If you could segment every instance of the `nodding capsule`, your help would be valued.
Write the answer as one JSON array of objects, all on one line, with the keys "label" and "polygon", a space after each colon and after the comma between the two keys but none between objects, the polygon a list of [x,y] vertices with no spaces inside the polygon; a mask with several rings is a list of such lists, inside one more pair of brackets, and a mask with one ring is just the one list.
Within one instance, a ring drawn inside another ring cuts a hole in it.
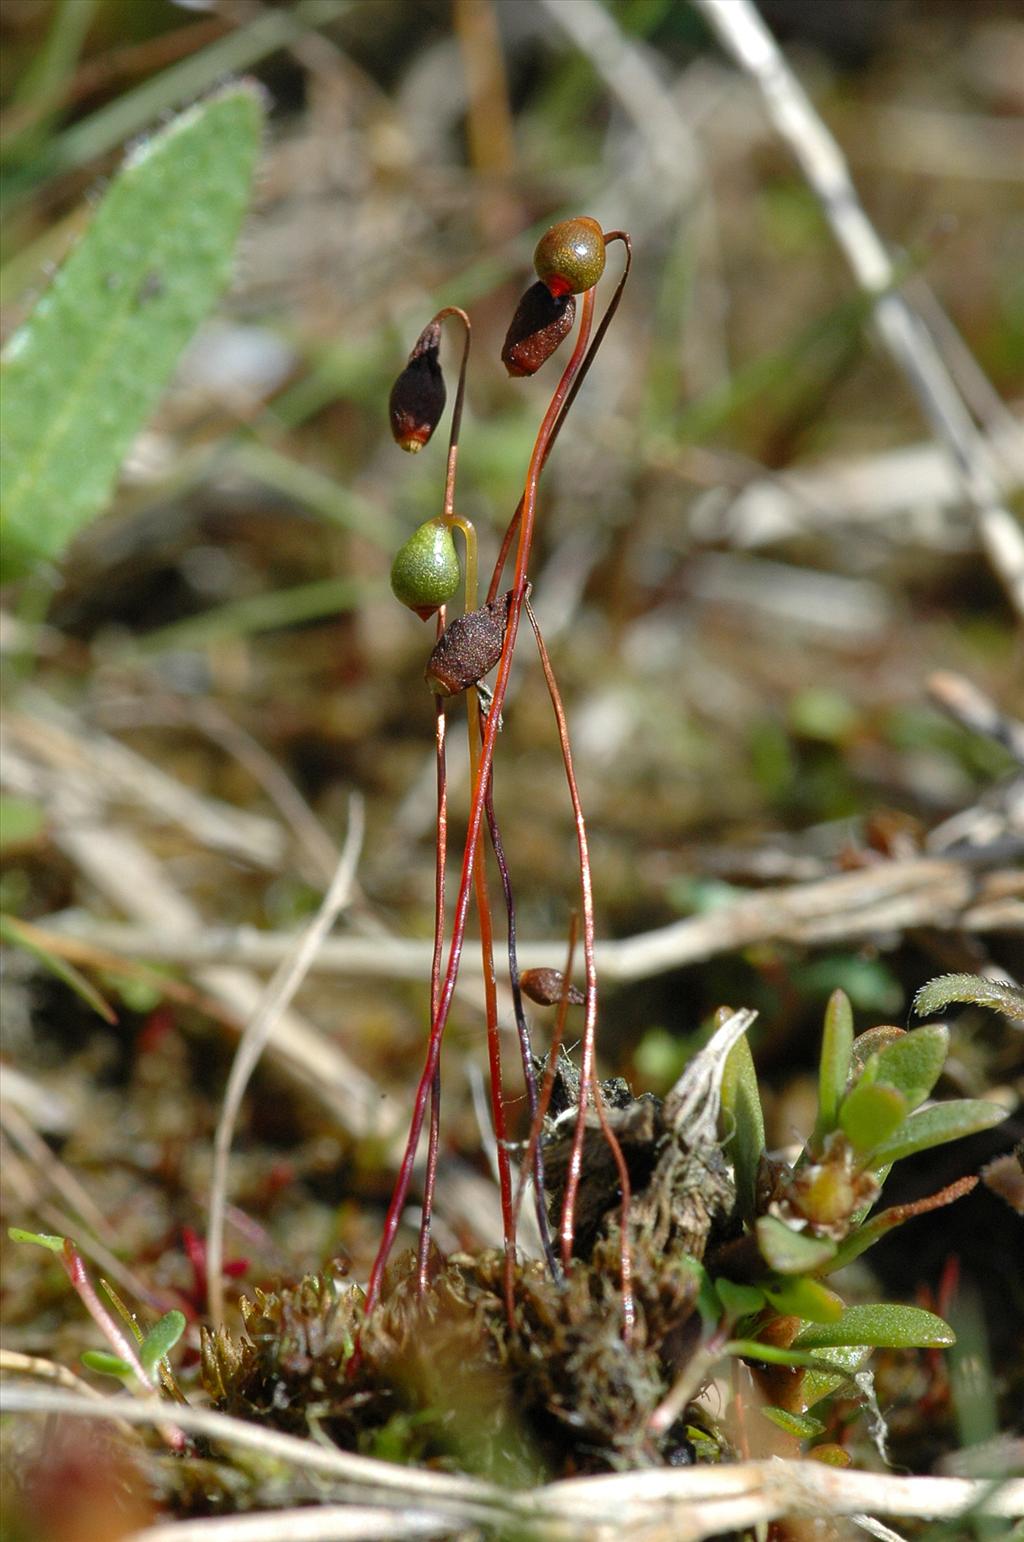
[{"label": "nodding capsule", "polygon": [[439,359],[441,323],[433,320],[422,332],[411,352],[406,365],[395,381],[390,394],[389,413],[392,434],[397,444],[409,453],[417,453],[430,439],[442,415],[446,400],[446,389]]},{"label": "nodding capsule", "polygon": [[435,695],[452,696],[479,682],[499,660],[505,636],[511,590],[497,600],[458,618],[447,627],[431,653],[425,672],[427,684]]},{"label": "nodding capsule", "polygon": [[520,300],[507,333],[501,355],[510,376],[532,376],[554,352],[571,330],[575,317],[575,299],[570,293],[555,298],[545,283],[538,280],[524,294]]},{"label": "nodding capsule", "polygon": [[537,274],[554,296],[580,293],[594,286],[604,271],[606,250],[604,234],[598,222],[587,216],[576,216],[554,224],[541,238],[535,250],[534,264]]},{"label": "nodding capsule", "polygon": [[529,999],[541,1005],[555,1005],[561,1001],[564,993],[569,1003],[573,1005],[582,1005],[585,1001],[585,994],[571,983],[565,993],[564,976],[557,968],[539,967],[524,971],[520,977],[520,989]]},{"label": "nodding capsule", "polygon": [[393,562],[390,575],[391,588],[396,597],[424,620],[428,619],[455,594],[461,584],[461,570],[450,525],[436,518],[421,524],[398,551]]}]

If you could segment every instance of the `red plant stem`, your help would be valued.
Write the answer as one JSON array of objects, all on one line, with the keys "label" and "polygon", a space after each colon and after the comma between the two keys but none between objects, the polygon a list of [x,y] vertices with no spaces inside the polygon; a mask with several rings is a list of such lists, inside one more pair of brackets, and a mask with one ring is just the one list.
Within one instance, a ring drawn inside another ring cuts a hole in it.
[{"label": "red plant stem", "polygon": [[[443,698],[435,697],[436,725],[437,789],[434,944],[431,974],[431,1019],[436,1011],[439,992],[444,932],[445,869],[447,838],[447,797],[445,744],[446,718]],[[431,1224],[438,1161],[441,1089],[440,1066],[438,1062],[431,1085],[427,1156],[418,1251],[417,1287],[420,1295],[427,1291]],[[443,518],[454,521],[454,496],[461,422],[472,330],[468,315],[459,307],[445,307],[432,318],[439,323],[450,316],[460,320],[464,329],[464,340],[457,387],[450,428],[443,503]],[[442,605],[437,614],[436,636],[440,639],[445,625],[445,609]]]},{"label": "red plant stem", "polygon": [[472,333],[471,324],[467,313],[459,307],[447,306],[438,312],[432,320],[438,323],[450,317],[460,320],[464,328],[464,343],[450,429],[443,506],[443,517],[450,520],[454,511],[454,495],[460,431],[465,391],[465,386]]},{"label": "red plant stem", "polygon": [[135,1343],[119,1326],[101,1302],[86,1269],[84,1261],[71,1239],[65,1238],[60,1257],[71,1284],[114,1352],[130,1365],[137,1378],[148,1391],[153,1385],[140,1360]]},{"label": "red plant stem", "polygon": [[[446,712],[443,696],[435,698],[437,802],[435,856],[435,923],[430,985],[431,1019],[436,1012],[439,999],[444,940],[445,900],[445,870],[447,846]],[[438,1062],[431,1085],[427,1156],[418,1252],[418,1291],[421,1296],[427,1289],[428,1281],[431,1221],[438,1160],[441,1086],[440,1067]],[[445,607],[440,607],[437,617],[437,638],[443,634],[446,620]]]},{"label": "red plant stem", "polygon": [[[577,930],[577,917],[574,911],[571,917],[567,958],[545,1074],[535,1107],[518,1177],[518,1184],[514,1206],[514,1223],[518,1223],[527,1176],[532,1165],[536,1173],[536,1157],[540,1152],[540,1136],[551,1098],[567,1017]],[[504,1284],[506,1312],[512,1311],[514,1287],[514,1275],[506,1257]],[[557,1279],[562,1276],[557,1264],[551,1260],[552,1275]]]},{"label": "red plant stem", "polygon": [[[507,1128],[502,1091],[500,1041],[493,953],[493,923],[489,900],[483,851],[478,845],[473,864],[474,897],[479,916],[492,1113],[497,1150],[497,1160],[505,1246],[514,1250],[514,1236],[511,1225],[511,1177],[507,1146]],[[458,448],[472,328],[467,314],[458,307],[446,307],[436,315],[437,320],[456,315],[465,327],[465,340],[452,418],[442,517],[453,523],[461,523],[467,544],[466,595],[468,609],[475,609],[477,602],[477,569],[475,532],[454,515],[454,495]],[[471,761],[476,759],[480,742],[480,729],[473,705],[467,706]],[[436,1168],[436,1114],[432,1100],[431,1135],[435,1147],[433,1171],[428,1168],[431,1206]],[[437,1014],[438,1004],[432,989],[431,1014],[432,1025]],[[421,1288],[424,1280],[423,1241],[421,1234]]]},{"label": "red plant stem", "polygon": [[595,928],[591,871],[585,821],[575,777],[567,721],[558,685],[538,623],[527,597],[525,606],[535,637],[554,712],[577,833],[581,893],[585,971],[585,1018],[582,1048],[579,1104],[564,1194],[560,1228],[563,1268],[568,1269],[572,1256],[576,1199],[581,1175],[588,1089],[592,1094],[602,1132],[616,1162],[621,1192],[620,1259],[624,1327],[624,1336],[628,1342],[636,1316],[632,1292],[632,1257],[628,1230],[631,1189],[627,1166],[619,1143],[608,1122],[595,1069],[597,1002],[597,983],[594,950]]},{"label": "red plant stem", "polygon": [[[523,1004],[518,963],[516,909],[511,879],[494,807],[492,775],[487,784],[485,808],[489,834],[502,885],[507,917],[507,942],[509,977],[531,1124],[536,1120],[538,1093],[530,1033]],[[540,1145],[536,1144],[532,1161],[536,1219],[543,1253],[553,1279],[558,1279],[560,1273],[553,1250],[544,1198],[545,1185],[543,1155]],[[517,1230],[518,1205],[513,1212],[513,1235]]]},{"label": "red plant stem", "polygon": [[[447,967],[437,1011],[432,1022],[426,1060],[417,1089],[406,1146],[384,1224],[382,1237],[367,1285],[366,1314],[372,1311],[379,1297],[385,1267],[406,1200],[430,1087],[438,1061],[461,959],[475,859],[481,832],[485,792],[491,771],[501,713],[511,670],[512,658],[527,585],[527,571],[533,533],[539,475],[545,459],[550,438],[574,378],[582,364],[593,318],[594,290],[584,294],[577,344],[552,398],[539,430],[528,469],[519,527],[519,541],[514,582],[505,635],[473,789]],[[502,1221],[510,1227],[511,1211]],[[506,1249],[515,1242],[506,1236]]]},{"label": "red plant stem", "polygon": [[[446,717],[443,697],[437,696],[435,700],[436,731],[437,799],[435,861],[435,910],[434,941],[431,974],[431,1021],[436,1013],[439,996],[444,937],[445,873],[447,846]],[[428,1142],[418,1253],[417,1289],[420,1295],[425,1293],[428,1283],[431,1222],[438,1164],[441,1090],[440,1065],[438,1061],[431,1085]],[[436,313],[433,321],[441,322],[450,317],[460,320],[465,331],[457,387],[450,427],[443,502],[443,518],[454,524],[454,499],[460,431],[472,330],[468,315],[462,308],[449,306]],[[475,589],[475,538],[470,527],[461,522],[468,547],[473,542],[470,558]],[[446,612],[442,605],[437,612],[436,638],[440,638],[445,628]]]},{"label": "red plant stem", "polygon": [[[487,886],[483,845],[478,841],[473,858],[473,878],[474,894],[479,921],[482,958],[491,1109],[494,1131],[505,1254],[515,1258],[515,1234],[513,1222],[511,1176],[506,1118],[504,1105],[493,942],[493,923]],[[479,720],[470,719],[470,733],[479,744],[480,729]],[[471,699],[466,705],[470,715],[476,712],[476,705]]]}]

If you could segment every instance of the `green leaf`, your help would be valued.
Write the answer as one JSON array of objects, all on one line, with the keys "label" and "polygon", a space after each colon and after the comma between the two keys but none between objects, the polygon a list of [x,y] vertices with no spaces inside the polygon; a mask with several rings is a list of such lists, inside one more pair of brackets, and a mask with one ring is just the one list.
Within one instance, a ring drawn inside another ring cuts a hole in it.
[{"label": "green leaf", "polygon": [[46,825],[46,815],[41,806],[32,800],[0,793],[0,851],[30,843],[40,836]]},{"label": "green leaf", "polygon": [[868,1346],[837,1346],[817,1351],[819,1367],[806,1372],[800,1387],[800,1395],[805,1409],[811,1408],[848,1381],[870,1354]]},{"label": "green leaf", "polygon": [[835,990],[829,999],[824,1016],[822,1044],[819,1066],[819,1108],[812,1144],[819,1146],[823,1137],[836,1128],[839,1107],[847,1085],[853,1041],[853,1016],[849,998],[840,990]]},{"label": "green leaf", "polygon": [[777,1407],[763,1406],[760,1411],[764,1417],[784,1431],[801,1439],[810,1439],[823,1432],[826,1426],[823,1422],[809,1415],[793,1413]]},{"label": "green leaf", "polygon": [[900,1089],[906,1099],[910,1109],[915,1108],[928,1097],[943,1068],[948,1050],[949,1033],[943,1025],[937,1024],[915,1029],[883,1047],[878,1053],[878,1080]]},{"label": "green leaf", "polygon": [[91,1349],[83,1352],[80,1358],[83,1365],[96,1372],[120,1378],[130,1377],[134,1374],[133,1367],[120,1357],[104,1350]]},{"label": "green leaf", "polygon": [[726,1060],[721,1085],[721,1123],[724,1153],[734,1166],[737,1196],[741,1214],[749,1221],[754,1217],[757,1173],[761,1156],[765,1149],[765,1131],[756,1072],[746,1033],[737,1040]]},{"label": "green leaf", "polygon": [[953,1330],[939,1317],[918,1307],[887,1303],[849,1306],[835,1323],[814,1324],[798,1333],[792,1347],[808,1350],[834,1346],[907,1347],[945,1347],[955,1342]]},{"label": "green leaf", "polygon": [[835,1244],[829,1240],[794,1231],[774,1216],[761,1216],[756,1223],[756,1231],[759,1248],[766,1263],[774,1272],[785,1275],[812,1273],[826,1264],[835,1254]]},{"label": "green leaf", "polygon": [[147,1333],[140,1347],[139,1354],[141,1362],[148,1376],[152,1376],[159,1361],[164,1359],[181,1337],[185,1329],[186,1319],[181,1311],[172,1308]]},{"label": "green leaf", "polygon": [[903,1123],[908,1111],[908,1101],[896,1087],[880,1082],[861,1080],[842,1102],[839,1114],[840,1125],[856,1151],[862,1154],[873,1151],[890,1137]]},{"label": "green leaf", "polygon": [[118,1021],[116,1013],[103,997],[80,971],[56,954],[46,944],[40,931],[30,924],[22,922],[5,913],[0,913],[0,939],[24,949],[83,1000],[105,1021],[113,1025]]},{"label": "green leaf", "polygon": [[233,249],[247,204],[260,141],[261,105],[257,91],[244,85],[231,88],[190,110],[129,154],[84,235],[24,324],[11,338],[3,356],[3,577],[15,576],[61,554],[74,535],[103,509],[132,440],[155,406],[180,352],[229,279]]},{"label": "green leaf", "polygon": [[1024,1024],[1024,991],[1007,981],[991,980],[973,974],[949,974],[932,979],[915,994],[912,1011],[921,1017],[939,1011],[954,1002],[985,1006],[1001,1012],[1015,1022]]},{"label": "green leaf", "polygon": [[853,1042],[851,1058],[851,1073],[855,1078],[863,1073],[869,1061],[879,1053],[881,1049],[904,1036],[905,1030],[892,1025],[880,1025],[857,1036]]},{"label": "green leaf", "polygon": [[827,1373],[830,1369],[825,1361],[804,1349],[761,1343],[755,1340],[739,1339],[729,1341],[725,1346],[724,1353],[769,1364],[789,1366]]},{"label": "green leaf", "polygon": [[765,1304],[765,1292],[758,1287],[746,1284],[740,1284],[721,1277],[714,1282],[714,1287],[726,1315],[730,1321],[736,1321],[759,1312]]},{"label": "green leaf", "polygon": [[872,1167],[876,1168],[893,1163],[909,1155],[991,1127],[1007,1117],[1007,1111],[993,1103],[980,1100],[963,1099],[939,1103],[911,1114],[885,1142],[871,1152]]},{"label": "green leaf", "polygon": [[783,1315],[794,1316],[813,1323],[827,1323],[837,1321],[842,1315],[844,1304],[840,1297],[817,1280],[798,1275],[777,1286],[765,1287],[765,1293],[773,1307]]},{"label": "green leaf", "polygon": [[63,1253],[66,1239],[61,1235],[41,1234],[15,1227],[8,1227],[8,1234],[12,1241],[31,1243],[57,1253]]},{"label": "green leaf", "polygon": [[710,1328],[718,1324],[721,1314],[721,1304],[713,1283],[704,1265],[686,1254],[681,1254],[677,1261],[681,1274],[692,1276],[697,1288],[696,1299],[697,1309],[703,1323]]}]

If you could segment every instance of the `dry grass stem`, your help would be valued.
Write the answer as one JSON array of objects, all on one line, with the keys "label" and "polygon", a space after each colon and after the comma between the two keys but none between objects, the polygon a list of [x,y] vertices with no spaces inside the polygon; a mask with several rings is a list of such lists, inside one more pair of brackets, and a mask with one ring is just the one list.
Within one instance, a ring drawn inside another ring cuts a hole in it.
[{"label": "dry grass stem", "polygon": [[[206,924],[198,909],[172,882],[166,869],[129,830],[109,824],[105,816],[107,752],[123,771],[122,747],[109,740],[94,759],[95,739],[83,731],[79,739],[63,720],[59,728],[19,715],[14,719],[20,738],[13,754],[6,734],[4,786],[21,795],[28,790],[44,803],[57,845],[104,900],[135,922],[166,936],[201,936]],[[354,1134],[364,1134],[379,1127],[379,1098],[373,1084],[340,1050],[292,1010],[280,1015],[274,1043],[275,1058],[317,1095]],[[258,979],[237,968],[217,963],[196,973],[196,984],[225,1008],[237,1024],[245,1023],[257,1011],[265,988]],[[148,787],[148,764],[128,752],[133,787]],[[157,796],[172,779],[160,772],[152,793]],[[272,829],[283,842],[280,827],[260,819],[258,827]],[[294,936],[275,961],[274,968],[294,947]],[[210,827],[200,821],[200,827],[189,826],[197,838]],[[19,774],[10,776],[12,760]],[[206,800],[199,800],[200,807],[208,812]]]},{"label": "dry grass stem", "polygon": [[[955,551],[975,546],[974,532],[963,527],[961,488],[945,450],[929,441],[746,478],[744,486],[723,505],[721,466],[712,492],[692,512],[690,526],[696,536],[719,541],[724,537],[735,546],[749,548],[770,545],[801,535],[832,536],[863,526],[885,542]],[[1007,495],[1024,488],[1024,426],[1013,417],[993,430],[984,441],[986,454],[1003,466]]]},{"label": "dry grass stem", "polygon": [[[976,1508],[998,1518],[1024,1518],[1024,1480],[1014,1479],[1000,1484],[960,1478],[907,1477],[832,1468],[818,1462],[777,1460],[680,1469],[659,1469],[565,1480],[539,1488],[511,1492],[477,1480],[399,1466],[336,1450],[206,1410],[175,1408],[177,1423],[188,1432],[345,1483],[348,1490],[390,1510],[412,1510],[429,1520],[459,1524],[515,1522],[543,1542],[606,1542],[623,1535],[672,1537],[677,1542],[697,1542],[729,1530],[794,1515],[839,1517],[873,1513],[951,1521]],[[100,1402],[14,1383],[5,1389],[5,1407],[10,1411],[121,1419],[133,1424],[156,1425],[166,1420],[167,1404],[112,1398]],[[153,1530],[138,1535],[134,1542],[154,1542]],[[164,1526],[154,1536],[169,1536]]]},{"label": "dry grass stem", "polygon": [[750,0],[694,0],[726,50],[758,86],[774,127],[792,150],[861,289],[874,300],[873,311],[878,334],[911,387],[935,433],[947,451],[965,497],[973,511],[983,547],[1017,614],[1024,617],[1024,532],[1004,504],[986,447],[926,326],[896,286],[899,278],[892,260],[861,205],[842,153]]},{"label": "dry grass stem", "polygon": [[21,695],[20,710],[6,713],[4,747],[0,775],[12,791],[25,791],[26,783],[36,796],[59,795],[70,785],[98,817],[116,801],[137,809],[160,825],[176,824],[201,846],[279,872],[288,854],[284,832],[276,822],[196,793],[143,757],[85,722],[35,689]]},{"label": "dry grass stem", "polygon": [[296,786],[272,755],[212,699],[193,701],[160,694],[155,702],[147,695],[103,700],[102,719],[112,727],[149,725],[182,727],[202,733],[245,769],[277,809],[294,834],[303,865],[315,882],[329,884],[339,856],[333,839]]},{"label": "dry grass stem", "polygon": [[282,961],[239,1041],[226,1087],[215,1136],[207,1233],[207,1266],[210,1316],[216,1324],[223,1320],[224,1311],[222,1267],[224,1218],[227,1200],[228,1164],[235,1123],[244,1093],[260,1057],[292,999],[308,973],[312,959],[340,913],[350,900],[362,847],[365,820],[363,798],[354,792],[350,797],[347,835],[333,879],[313,920],[295,942],[290,956]]},{"label": "dry grass stem", "polygon": [[[721,909],[628,938],[596,943],[596,964],[605,981],[634,981],[761,942],[784,941],[805,944],[851,940],[922,925],[982,933],[993,929],[1024,933],[1024,875],[1018,865],[985,870],[985,852],[982,846],[961,860],[925,856],[877,863],[860,870],[744,895]],[[168,934],[151,927],[126,926],[77,916],[63,923],[66,932],[123,954],[189,965],[241,965],[256,969],[276,968],[294,943],[290,935],[245,928],[215,928]],[[326,938],[311,966],[312,973],[412,980],[429,979],[430,944],[407,938]],[[550,965],[554,942],[528,941],[518,945],[522,969]],[[1012,834],[997,850],[1000,862],[1020,853],[1020,839]],[[466,976],[479,974],[479,964],[468,952],[463,966]]]},{"label": "dry grass stem", "polygon": [[382,1542],[386,1540],[451,1535],[450,1522],[411,1509],[397,1510],[355,1505],[320,1505],[315,1507],[189,1520],[156,1525],[126,1537],[123,1542]]}]

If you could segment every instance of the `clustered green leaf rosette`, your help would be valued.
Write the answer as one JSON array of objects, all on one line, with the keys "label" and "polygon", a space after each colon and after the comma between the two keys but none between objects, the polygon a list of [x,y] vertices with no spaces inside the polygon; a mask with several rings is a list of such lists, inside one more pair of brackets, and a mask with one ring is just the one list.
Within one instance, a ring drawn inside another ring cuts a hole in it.
[{"label": "clustered green leaf rosette", "polygon": [[[735,1276],[706,1282],[714,1300],[709,1312],[722,1314],[732,1327],[731,1352],[764,1367],[769,1394],[778,1393],[783,1406],[764,1409],[769,1419],[804,1439],[824,1428],[806,1411],[844,1382],[874,1347],[944,1347],[954,1343],[954,1331],[939,1317],[918,1307],[881,1303],[848,1305],[822,1281],[909,1218],[962,1197],[978,1181],[970,1176],[925,1199],[870,1214],[892,1165],[904,1157],[988,1128],[1005,1117],[1005,1111],[992,1101],[958,1099],[924,1106],[941,1073],[948,1050],[948,1029],[939,1023],[907,1031],[884,1025],[854,1037],[852,1010],[844,992],[835,991],[825,1012],[818,1080],[818,1110],[813,1133],[794,1165],[766,1156],[761,1107],[752,1057],[744,1037],[731,1052],[722,1087],[722,1143],[734,1166],[738,1207],[745,1223],[745,1246],[734,1251]],[[772,1380],[771,1366],[787,1368]]]}]

